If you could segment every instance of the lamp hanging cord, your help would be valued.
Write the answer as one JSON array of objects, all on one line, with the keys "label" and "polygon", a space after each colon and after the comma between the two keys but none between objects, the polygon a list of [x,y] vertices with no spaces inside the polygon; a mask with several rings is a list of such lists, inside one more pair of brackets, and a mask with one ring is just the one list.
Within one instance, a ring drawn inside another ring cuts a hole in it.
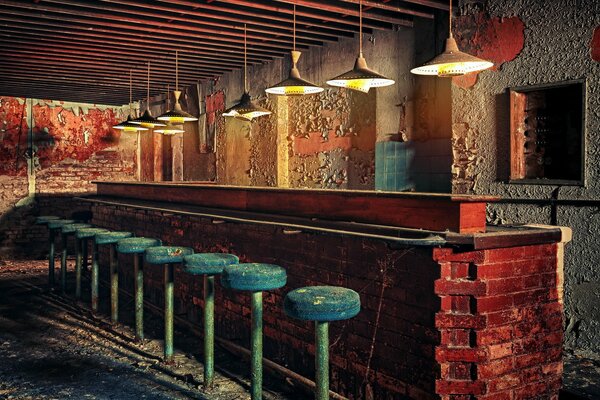
[{"label": "lamp hanging cord", "polygon": [[293,49],[295,52],[296,48],[296,3],[294,0],[293,9]]},{"label": "lamp hanging cord", "polygon": [[149,109],[150,99],[150,62],[148,62],[147,75],[147,109]]},{"label": "lamp hanging cord", "polygon": [[246,92],[248,91],[247,84],[247,24],[244,24],[244,91]]},{"label": "lamp hanging cord", "polygon": [[363,47],[362,28],[362,0],[360,0],[359,3],[359,53],[362,58]]},{"label": "lamp hanging cord", "polygon": [[178,91],[178,50],[176,50],[176,81],[176,86],[175,90]]},{"label": "lamp hanging cord", "polygon": [[453,37],[452,32],[452,0],[450,0],[449,9],[449,37],[451,38]]},{"label": "lamp hanging cord", "polygon": [[130,68],[129,84],[130,88],[129,93],[130,94],[129,99],[129,112],[131,115],[132,111],[132,71]]}]

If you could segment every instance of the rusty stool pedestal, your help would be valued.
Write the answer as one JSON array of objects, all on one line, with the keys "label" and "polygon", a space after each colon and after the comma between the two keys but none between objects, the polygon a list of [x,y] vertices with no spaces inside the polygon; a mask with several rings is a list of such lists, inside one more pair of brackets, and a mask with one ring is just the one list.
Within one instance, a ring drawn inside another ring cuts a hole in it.
[{"label": "rusty stool pedestal", "polygon": [[193,275],[202,275],[204,283],[204,307],[203,311],[204,347],[204,386],[208,387],[212,386],[214,375],[214,295],[215,291],[214,280],[214,276],[222,273],[225,267],[239,263],[239,259],[236,255],[221,253],[199,253],[190,255],[184,257],[184,271]]},{"label": "rusty stool pedestal", "polygon": [[165,362],[173,362],[173,330],[174,308],[174,265],[183,262],[183,257],[188,255],[193,254],[193,249],[185,247],[175,246],[157,246],[147,248],[145,252],[145,260],[148,264],[157,265],[164,265],[164,282],[165,286],[164,293],[165,300],[164,309],[165,338],[164,341],[164,358]]},{"label": "rusty stool pedestal", "polygon": [[251,308],[251,400],[258,400],[262,399],[262,365],[263,343],[262,329],[263,327],[263,314],[262,291],[278,289],[286,285],[287,277],[286,270],[277,265],[256,263],[245,263],[226,267],[222,273],[221,282],[224,287],[232,289],[251,292],[252,303]]},{"label": "rusty stool pedestal", "polygon": [[76,221],[69,219],[56,219],[53,217],[43,217],[46,219],[41,219],[39,223],[47,225],[49,232],[49,285],[51,290],[55,284],[55,241],[56,233],[61,229],[63,225],[68,224],[75,223]]},{"label": "rusty stool pedestal", "polygon": [[113,232],[99,233],[94,238],[96,246],[103,245],[109,245],[109,265],[110,277],[111,299],[111,322],[114,323],[118,322],[118,297],[119,293],[118,288],[118,260],[115,249],[117,242],[121,239],[132,237],[132,232],[114,231]]},{"label": "rusty stool pedestal", "polygon": [[[95,239],[96,234],[110,232],[106,229],[100,228],[81,228],[76,231],[75,236],[80,242],[83,250],[87,248],[87,240],[92,240],[92,246],[91,257],[92,261],[91,282],[91,307],[95,313],[98,309],[98,300],[99,278],[98,249],[94,239]],[[81,298],[81,280],[80,282],[82,264],[77,262],[76,267],[76,277],[79,277],[77,286],[76,287],[76,297]],[[81,252],[85,255],[85,251]],[[79,255],[77,258],[80,259]]]},{"label": "rusty stool pedestal", "polygon": [[135,317],[135,334],[136,340],[141,341],[144,339],[144,292],[143,265],[143,254],[147,248],[162,245],[161,241],[157,239],[142,237],[132,237],[118,240],[116,248],[116,252],[123,254],[134,254],[134,287]]},{"label": "rusty stool pedestal", "polygon": [[333,286],[310,286],[293,290],[286,295],[284,302],[285,313],[290,317],[302,320],[315,321],[315,329],[316,349],[315,353],[316,381],[315,400],[329,400],[329,349],[328,328],[329,322],[348,319],[357,315],[360,311],[361,305],[358,293],[350,289]]},{"label": "rusty stool pedestal", "polygon": [[75,235],[77,229],[87,228],[91,228],[92,225],[84,223],[75,223],[73,224],[66,224],[62,226],[61,231],[61,238],[63,245],[61,257],[61,268],[60,272],[61,280],[61,293],[65,295],[66,289],[66,277],[67,249],[68,237],[71,235]]}]

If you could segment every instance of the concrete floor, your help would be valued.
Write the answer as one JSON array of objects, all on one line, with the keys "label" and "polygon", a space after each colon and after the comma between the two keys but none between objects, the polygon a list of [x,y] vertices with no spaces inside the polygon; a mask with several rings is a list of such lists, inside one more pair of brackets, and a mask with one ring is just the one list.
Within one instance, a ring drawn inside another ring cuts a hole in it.
[{"label": "concrete floor", "polygon": [[[47,261],[0,261],[0,361],[0,399],[200,399],[219,400],[248,399],[247,363],[218,348],[216,363],[218,367],[214,388],[209,391],[203,390],[201,357],[195,350],[201,348],[201,339],[190,332],[176,332],[176,363],[172,367],[161,363],[162,345],[161,338],[162,322],[158,316],[146,313],[146,332],[150,340],[142,344],[135,344],[132,339],[131,321],[113,326],[104,317],[108,308],[106,288],[100,293],[104,295],[100,314],[93,316],[87,303],[77,303],[70,297],[47,292]],[[587,354],[565,354],[565,384],[561,399],[600,399],[600,357]],[[293,387],[283,379],[265,377],[265,400],[310,399],[309,394]],[[133,315],[130,299],[120,299],[121,316]],[[84,300],[90,297],[84,292]],[[72,260],[69,267],[72,272]]]},{"label": "concrete floor", "polygon": [[[209,391],[203,389],[201,355],[196,351],[202,347],[201,339],[188,332],[176,332],[176,365],[168,366],[161,362],[162,342],[156,339],[162,337],[162,320],[146,311],[146,336],[152,339],[143,344],[134,344],[132,330],[127,326],[110,324],[101,313],[96,316],[90,313],[88,303],[76,303],[74,299],[46,292],[47,272],[47,261],[0,262],[0,361],[0,399],[213,399],[218,400],[249,399],[248,366],[243,360],[217,348],[216,359],[217,371],[214,388]],[[306,395],[292,395],[295,389],[281,381],[266,377],[265,382],[265,399],[281,400],[307,398]],[[133,314],[130,299],[124,298],[120,301],[121,315]],[[106,290],[100,292],[107,301]],[[100,310],[108,308],[106,300]],[[90,294],[84,293],[85,300]]]}]

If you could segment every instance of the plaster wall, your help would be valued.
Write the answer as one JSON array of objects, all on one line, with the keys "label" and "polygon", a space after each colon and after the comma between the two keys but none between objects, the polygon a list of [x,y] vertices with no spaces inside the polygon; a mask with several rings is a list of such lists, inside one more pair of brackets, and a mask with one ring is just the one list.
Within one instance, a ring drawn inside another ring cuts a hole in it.
[{"label": "plaster wall", "polygon": [[[472,82],[457,81],[452,87],[454,163],[453,191],[457,193],[491,194],[510,199],[540,199],[540,205],[500,204],[489,207],[489,221],[497,223],[551,223],[551,207],[543,201],[550,199],[554,190],[559,199],[598,199],[600,192],[600,64],[593,59],[593,35],[600,23],[600,3],[593,1],[552,0],[546,1],[502,0],[489,0],[484,6],[479,2],[463,2],[454,24],[454,30],[464,51],[494,59],[497,69],[483,72]],[[509,101],[507,88],[572,80],[585,78],[587,91],[585,134],[586,147],[585,186],[570,186],[515,184],[508,184],[510,161],[509,136]],[[597,263],[600,258],[600,224],[597,207],[558,206],[555,223],[572,227],[574,240],[566,249],[565,279],[566,339],[567,347],[600,352],[600,270]],[[484,32],[480,31],[483,23],[494,28]],[[512,24],[510,29],[505,29],[507,24]],[[524,24],[524,31],[517,28]],[[482,22],[481,15],[487,20]]]}]

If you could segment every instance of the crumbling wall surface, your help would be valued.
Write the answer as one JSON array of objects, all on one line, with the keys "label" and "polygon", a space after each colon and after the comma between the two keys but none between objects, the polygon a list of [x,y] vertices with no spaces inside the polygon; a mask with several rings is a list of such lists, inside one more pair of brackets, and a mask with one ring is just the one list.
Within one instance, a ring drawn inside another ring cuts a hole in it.
[{"label": "crumbling wall surface", "polygon": [[[485,8],[474,2],[469,2],[460,9],[454,23],[454,34],[463,50],[496,61],[495,69],[481,73],[471,84],[453,85],[453,144],[454,148],[453,191],[457,193],[491,194],[510,199],[540,199],[540,205],[507,204],[493,205],[489,208],[491,222],[555,223],[572,227],[574,239],[566,248],[565,283],[565,306],[567,319],[566,338],[567,347],[600,352],[600,270],[596,267],[600,249],[600,224],[596,207],[559,206],[553,211],[547,200],[558,194],[558,199],[597,199],[600,194],[600,172],[598,156],[600,148],[600,65],[596,60],[600,15],[597,2],[563,1],[528,2],[524,1],[494,0],[486,2]],[[510,161],[509,134],[509,102],[507,88],[572,80],[585,78],[587,95],[585,134],[586,149],[585,186],[569,186],[518,184],[508,184]]]},{"label": "crumbling wall surface", "polygon": [[136,161],[135,152],[135,136],[122,135],[111,127],[126,117],[122,108],[97,105],[22,98],[0,97],[0,136],[2,143],[0,152],[0,255],[33,255],[21,250],[27,242],[36,242],[43,237],[44,231],[33,227],[34,216],[42,212],[37,200],[41,196],[55,199],[55,210],[62,210],[61,204],[68,195],[93,192],[96,188],[90,182],[95,179],[124,180],[135,180]]}]

